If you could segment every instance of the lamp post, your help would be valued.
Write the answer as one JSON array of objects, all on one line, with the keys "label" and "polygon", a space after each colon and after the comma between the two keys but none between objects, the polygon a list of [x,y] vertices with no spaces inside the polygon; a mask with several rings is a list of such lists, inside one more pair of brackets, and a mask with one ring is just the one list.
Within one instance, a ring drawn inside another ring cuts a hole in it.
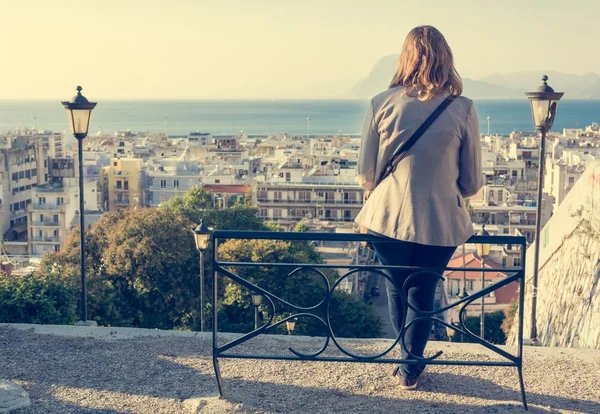
[{"label": "lamp post", "polygon": [[545,142],[546,134],[551,128],[553,124],[557,110],[558,102],[562,97],[563,93],[554,91],[547,83],[548,78],[545,74],[542,78],[543,84],[534,92],[527,92],[526,95],[530,102],[531,106],[533,123],[536,129],[541,132],[538,177],[538,190],[536,220],[535,247],[534,264],[532,285],[531,320],[531,325],[530,338],[534,344],[538,343],[537,336],[536,317],[537,295],[538,276],[541,220],[543,187],[543,178],[545,162]]},{"label": "lamp post", "polygon": [[256,293],[252,293],[252,303],[254,307],[254,316],[255,322],[254,324],[255,328],[253,329],[257,330],[258,328],[259,319],[258,314],[258,309],[262,302],[262,295]]},{"label": "lamp post", "polygon": [[466,290],[466,249],[465,244],[464,242],[462,246],[463,266],[463,285],[462,292],[458,293],[457,297],[460,299],[463,299],[468,296],[468,294]]},{"label": "lamp post", "polygon": [[[481,259],[481,268],[484,269],[485,267],[485,259],[490,255],[491,245],[488,243],[477,243],[476,246],[477,252]],[[484,305],[485,307],[484,295],[481,298],[481,317],[480,326],[481,338],[485,339],[484,335],[485,323],[485,312]],[[489,233],[485,229],[485,223],[477,234],[479,236],[489,236]],[[481,270],[481,281],[482,291],[485,287],[485,272]]]},{"label": "lamp post", "polygon": [[76,325],[91,326],[95,326],[98,324],[94,321],[88,321],[87,316],[87,292],[85,266],[85,245],[84,194],[83,161],[83,141],[87,135],[92,111],[95,107],[97,103],[88,101],[81,93],[82,87],[77,85],[77,94],[69,101],[61,102],[67,113],[70,126],[73,134],[78,142],[79,197],[80,205],[79,211],[80,221],[80,254],[81,286],[81,320]]},{"label": "lamp post", "polygon": [[[209,246],[212,230],[204,225],[202,218],[197,227],[193,230],[196,247],[199,253],[200,267],[200,329],[202,333],[204,330],[204,269],[203,254]],[[216,304],[212,305],[216,307]]]}]

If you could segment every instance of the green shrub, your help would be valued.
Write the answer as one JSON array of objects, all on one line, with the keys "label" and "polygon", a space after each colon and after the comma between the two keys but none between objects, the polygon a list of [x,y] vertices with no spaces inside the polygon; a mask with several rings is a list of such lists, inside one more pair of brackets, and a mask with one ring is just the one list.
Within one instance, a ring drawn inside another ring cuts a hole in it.
[{"label": "green shrub", "polygon": [[14,276],[3,274],[0,277],[0,322],[5,323],[59,324],[73,324],[76,318],[77,294],[70,288],[66,286],[57,278],[49,275],[41,276],[30,274],[22,276]]}]

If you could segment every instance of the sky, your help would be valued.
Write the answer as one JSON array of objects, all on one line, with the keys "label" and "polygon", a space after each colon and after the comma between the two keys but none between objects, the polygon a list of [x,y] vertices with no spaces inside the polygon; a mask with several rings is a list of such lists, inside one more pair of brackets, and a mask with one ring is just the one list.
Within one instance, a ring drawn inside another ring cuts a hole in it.
[{"label": "sky", "polygon": [[82,84],[89,99],[228,99],[336,97],[347,93],[357,81],[365,77],[380,58],[399,51],[407,32],[416,25],[429,24],[441,29],[452,48],[457,68],[463,77],[478,79],[491,74],[529,70],[551,70],[579,74],[600,71],[600,54],[593,49],[600,38],[596,27],[600,13],[600,0],[430,0],[424,1],[388,0],[10,0],[0,0],[0,63],[0,99],[66,99],[73,95],[75,86]]}]

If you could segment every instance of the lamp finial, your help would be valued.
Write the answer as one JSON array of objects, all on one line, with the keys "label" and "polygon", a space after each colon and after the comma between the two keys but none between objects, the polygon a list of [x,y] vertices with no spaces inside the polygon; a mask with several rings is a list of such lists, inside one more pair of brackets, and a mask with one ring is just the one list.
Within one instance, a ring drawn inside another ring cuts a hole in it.
[{"label": "lamp finial", "polygon": [[81,95],[82,88],[81,86],[77,86],[76,91],[77,89],[78,95]]},{"label": "lamp finial", "polygon": [[547,75],[543,75],[542,80],[544,83],[544,85],[547,85],[548,76]]}]

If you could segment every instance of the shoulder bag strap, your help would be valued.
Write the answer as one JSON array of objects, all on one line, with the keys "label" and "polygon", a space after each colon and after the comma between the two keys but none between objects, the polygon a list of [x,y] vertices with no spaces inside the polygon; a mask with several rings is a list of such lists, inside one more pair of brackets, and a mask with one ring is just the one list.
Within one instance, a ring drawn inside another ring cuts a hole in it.
[{"label": "shoulder bag strap", "polygon": [[456,96],[450,95],[443,101],[413,134],[394,154],[390,161],[385,166],[380,176],[379,183],[394,171],[397,165],[413,145],[439,116],[454,100]]}]

